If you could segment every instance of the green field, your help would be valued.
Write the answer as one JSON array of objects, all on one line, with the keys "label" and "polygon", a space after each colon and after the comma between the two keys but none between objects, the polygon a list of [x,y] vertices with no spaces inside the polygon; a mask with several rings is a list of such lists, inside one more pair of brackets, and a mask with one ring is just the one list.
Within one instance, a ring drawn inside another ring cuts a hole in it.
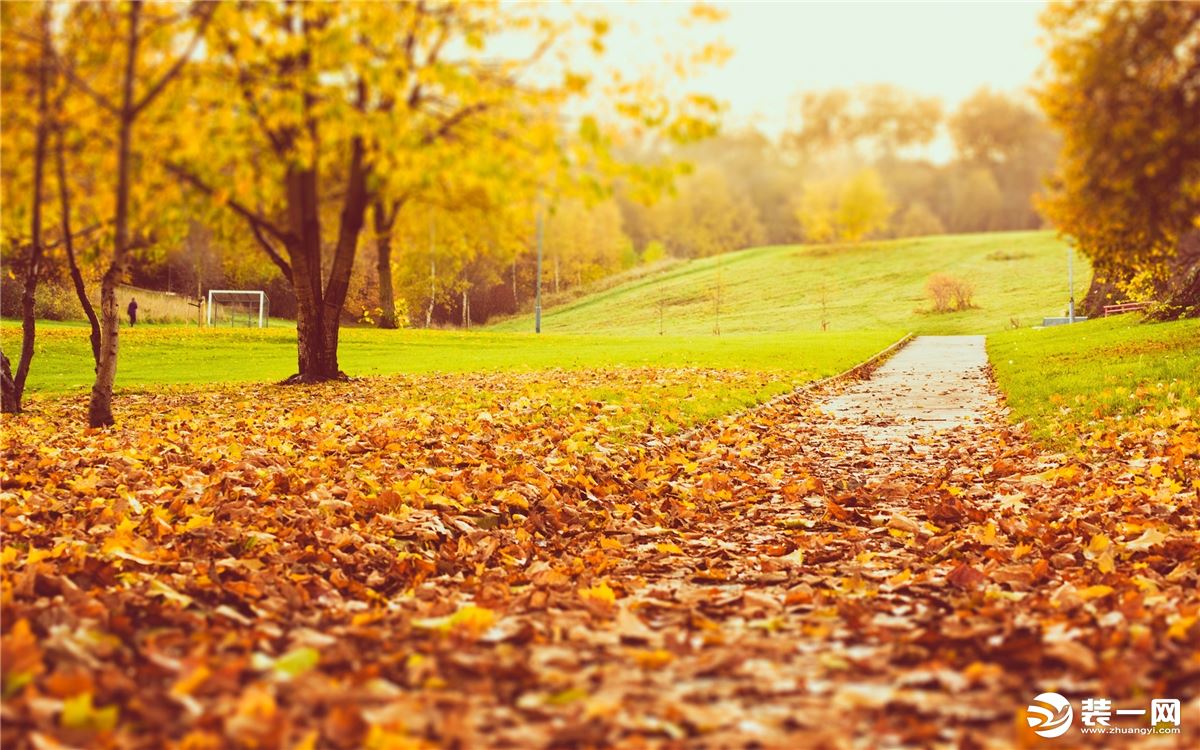
[{"label": "green field", "polygon": [[[779,373],[784,380],[819,378],[846,369],[898,339],[904,331],[874,331],[849,335],[830,333],[785,333],[751,336],[596,336],[411,330],[387,331],[370,328],[346,328],[341,335],[340,364],[352,376],[510,370],[574,369],[608,367],[698,367]],[[117,388],[136,388],[159,384],[278,381],[296,371],[296,334],[294,328],[231,329],[160,325],[122,328]],[[86,326],[40,323],[27,393],[77,392],[91,387],[92,365]],[[0,343],[7,352],[18,351],[20,328],[7,320],[0,328]]]},{"label": "green field", "polygon": [[1027,423],[1038,440],[1064,448],[1074,447],[1080,437],[1103,426],[1136,417],[1152,424],[1162,420],[1168,428],[1173,418],[1200,413],[1200,320],[1152,324],[1140,323],[1137,315],[1122,316],[1041,330],[1016,330],[988,336],[988,350],[998,384],[1005,394],[1014,420]]},{"label": "green field", "polygon": [[[823,317],[832,331],[905,330],[928,334],[985,333],[1039,324],[1044,316],[1062,315],[1067,296],[1066,246],[1048,231],[927,237],[847,246],[783,246],[756,248],[681,264],[543,312],[544,331],[571,333],[658,334],[661,325],[667,335],[711,335],[719,321],[722,334],[820,330]],[[975,285],[974,310],[930,315],[924,284],[933,273],[949,273]],[[1086,259],[1077,255],[1074,274],[1078,297],[1086,289],[1091,274]],[[499,331],[532,330],[530,315],[502,321],[492,328]],[[716,300],[719,279],[721,303],[718,318]]]}]

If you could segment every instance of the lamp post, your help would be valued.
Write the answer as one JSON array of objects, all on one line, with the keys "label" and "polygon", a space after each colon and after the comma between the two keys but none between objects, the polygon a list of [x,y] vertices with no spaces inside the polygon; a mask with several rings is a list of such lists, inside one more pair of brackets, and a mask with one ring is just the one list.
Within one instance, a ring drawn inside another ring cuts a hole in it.
[{"label": "lamp post", "polygon": [[1070,324],[1075,323],[1075,303],[1073,293],[1073,267],[1074,245],[1074,239],[1069,237],[1067,245],[1068,281],[1069,285],[1069,304],[1068,319]]},{"label": "lamp post", "polygon": [[536,254],[535,321],[535,333],[541,334],[542,297],[542,274],[543,252],[543,208],[539,199],[537,211],[536,228]]}]

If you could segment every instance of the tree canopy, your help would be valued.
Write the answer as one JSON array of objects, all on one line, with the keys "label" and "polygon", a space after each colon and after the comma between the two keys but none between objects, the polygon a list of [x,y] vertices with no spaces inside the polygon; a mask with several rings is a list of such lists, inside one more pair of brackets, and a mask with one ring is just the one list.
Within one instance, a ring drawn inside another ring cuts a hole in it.
[{"label": "tree canopy", "polygon": [[1144,270],[1158,276],[1166,286],[1190,277],[1192,286],[1180,301],[1189,306],[1200,300],[1196,260],[1181,267],[1175,263],[1187,234],[1200,230],[1200,5],[1193,3],[1073,3],[1051,4],[1043,14],[1049,57],[1038,97],[1048,117],[1063,139],[1062,156],[1043,209],[1062,232],[1075,238],[1094,263],[1101,278],[1123,281]]}]

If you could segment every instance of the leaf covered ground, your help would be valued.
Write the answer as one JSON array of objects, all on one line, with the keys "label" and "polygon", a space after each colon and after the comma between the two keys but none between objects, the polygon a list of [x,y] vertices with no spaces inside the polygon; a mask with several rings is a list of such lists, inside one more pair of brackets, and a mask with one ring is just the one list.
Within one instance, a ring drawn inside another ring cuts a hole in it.
[{"label": "leaf covered ground", "polygon": [[[1076,454],[1045,454],[995,413],[972,428],[879,441],[819,408],[827,394],[801,395],[679,435],[669,435],[654,390],[710,392],[767,376],[689,368],[558,372],[550,389],[537,374],[427,376],[366,380],[297,390],[261,386],[132,395],[118,428],[83,434],[78,405],[65,400],[6,423],[3,479],[3,742],[5,747],[366,747],[917,746],[1008,747],[1026,742],[1022,709],[1042,690],[1131,701],[1153,696],[1183,699],[1185,733],[1197,730],[1200,689],[1200,426],[1191,410],[1166,408],[1091,434]],[[635,392],[622,406],[586,396],[616,383]]]}]

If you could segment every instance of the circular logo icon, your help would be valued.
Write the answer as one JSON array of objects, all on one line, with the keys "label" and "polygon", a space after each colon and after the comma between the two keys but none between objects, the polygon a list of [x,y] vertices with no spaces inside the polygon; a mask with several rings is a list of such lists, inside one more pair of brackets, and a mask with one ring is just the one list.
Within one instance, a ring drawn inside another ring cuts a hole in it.
[{"label": "circular logo icon", "polygon": [[1043,693],[1036,696],[1034,700],[1027,708],[1027,723],[1040,736],[1046,738],[1058,737],[1069,731],[1072,725],[1073,711],[1069,701],[1061,695],[1056,693]]}]

